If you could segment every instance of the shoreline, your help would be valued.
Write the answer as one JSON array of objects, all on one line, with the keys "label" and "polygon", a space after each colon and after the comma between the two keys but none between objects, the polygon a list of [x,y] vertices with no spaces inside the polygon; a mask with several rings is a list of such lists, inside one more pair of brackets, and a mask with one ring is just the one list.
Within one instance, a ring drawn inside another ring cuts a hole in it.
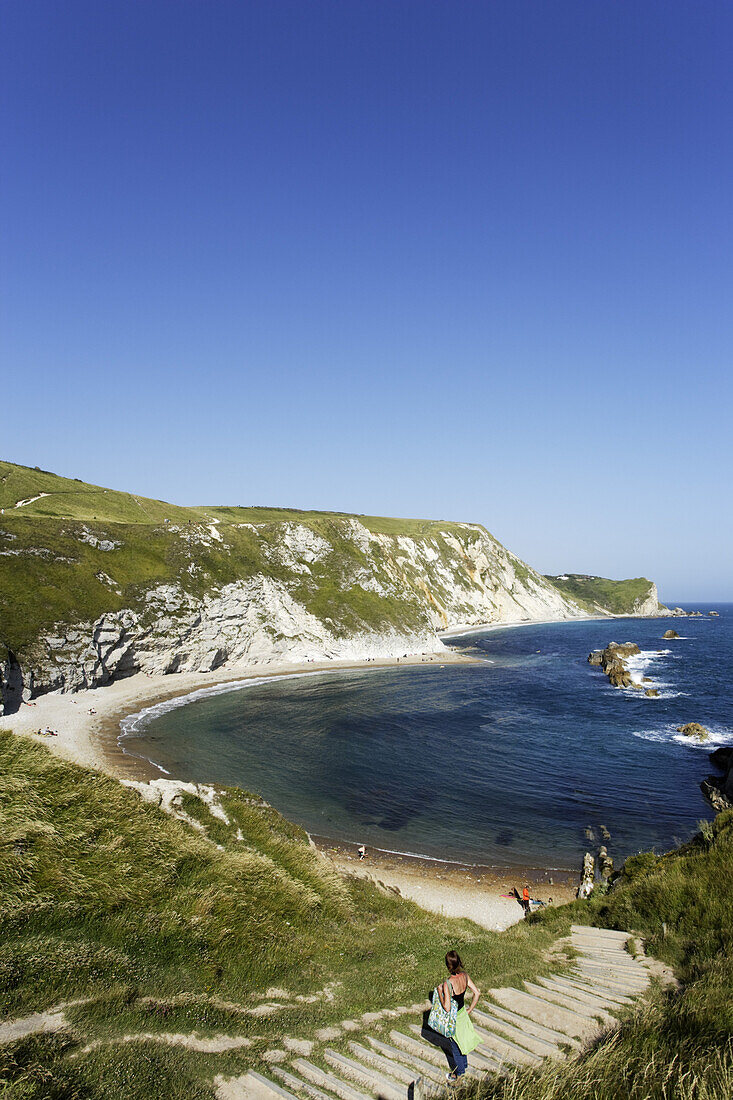
[{"label": "shoreline", "polygon": [[[209,673],[179,673],[156,676],[139,673],[103,686],[75,692],[50,692],[22,705],[19,711],[10,715],[0,715],[0,727],[42,743],[67,760],[121,778],[146,781],[161,776],[161,769],[145,759],[125,750],[121,745],[123,720],[149,707],[179,699],[182,705],[197,693],[208,689],[235,690],[246,687],[248,682],[342,671],[367,671],[391,668],[412,667],[424,664],[437,665],[477,663],[473,657],[449,650],[401,657],[370,658],[359,661],[351,659],[302,662],[279,662],[266,665],[248,664],[232,665],[225,674]],[[35,731],[49,727],[56,732],[57,736],[46,736]]]},{"label": "shoreline", "polygon": [[523,910],[515,898],[503,896],[516,888],[520,891],[527,883],[532,897],[554,907],[575,899],[581,873],[524,866],[501,867],[435,859],[393,852],[367,846],[365,859],[360,861],[356,845],[313,834],[310,841],[341,873],[369,881],[414,902],[437,915],[468,919],[492,931],[502,931],[523,919]]},{"label": "shoreline", "polygon": [[[181,673],[154,676],[141,672],[109,684],[74,692],[49,692],[23,705],[14,715],[0,715],[0,727],[45,743],[65,759],[119,778],[147,781],[161,776],[161,769],[149,760],[124,750],[120,743],[122,721],[144,709],[179,698],[183,699],[205,689],[246,686],[247,681],[349,670],[362,671],[427,664],[478,663],[478,658],[448,648],[400,657],[331,659],[303,662],[278,661],[266,664],[236,663],[223,672]],[[528,626],[586,621],[589,615],[575,619],[520,620],[455,627],[436,633],[440,641],[491,631]],[[46,728],[54,729],[58,736],[37,735],[34,731]]]}]

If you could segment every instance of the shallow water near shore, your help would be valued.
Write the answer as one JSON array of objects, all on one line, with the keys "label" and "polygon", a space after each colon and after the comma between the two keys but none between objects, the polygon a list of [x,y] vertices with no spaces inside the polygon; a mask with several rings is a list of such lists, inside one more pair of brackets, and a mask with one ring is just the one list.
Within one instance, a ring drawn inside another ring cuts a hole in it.
[{"label": "shallow water near shore", "polygon": [[[733,605],[717,604],[721,618],[593,621],[531,625],[451,638],[450,645],[477,658],[475,663],[326,673],[253,681],[239,688],[198,698],[186,705],[164,704],[124,724],[122,745],[180,779],[237,785],[260,794],[290,819],[319,835],[432,858],[511,867],[577,868],[585,850],[601,842],[601,825],[612,834],[608,847],[616,862],[641,849],[664,850],[692,835],[700,819],[713,816],[698,787],[712,769],[706,754],[718,744],[733,744],[733,691],[728,673],[733,661]],[[588,652],[614,641],[637,641],[643,652],[630,663],[635,678],[650,677],[661,696],[647,699],[641,691],[613,689],[599,669],[587,665]],[[675,729],[688,721],[702,722],[713,734],[709,744],[692,743]],[[678,641],[661,640],[669,626],[683,635]]]}]

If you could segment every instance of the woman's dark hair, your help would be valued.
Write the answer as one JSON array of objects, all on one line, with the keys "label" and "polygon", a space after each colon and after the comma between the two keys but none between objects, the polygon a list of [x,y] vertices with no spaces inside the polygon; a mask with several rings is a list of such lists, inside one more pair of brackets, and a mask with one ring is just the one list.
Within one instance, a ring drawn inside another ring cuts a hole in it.
[{"label": "woman's dark hair", "polygon": [[456,950],[450,950],[445,957],[445,962],[448,969],[451,974],[457,974],[463,970],[463,965],[459,955]]}]

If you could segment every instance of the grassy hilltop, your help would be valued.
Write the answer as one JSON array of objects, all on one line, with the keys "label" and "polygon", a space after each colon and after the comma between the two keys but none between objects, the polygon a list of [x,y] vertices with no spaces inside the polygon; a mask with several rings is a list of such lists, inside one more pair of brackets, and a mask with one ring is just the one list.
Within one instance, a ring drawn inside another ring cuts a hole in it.
[{"label": "grassy hilltop", "polygon": [[[342,629],[366,625],[413,629],[425,620],[417,603],[376,598],[370,592],[339,584],[350,564],[357,564],[358,552],[343,531],[344,514],[254,507],[181,507],[0,461],[0,549],[7,552],[0,556],[0,641],[17,653],[32,645],[41,633],[58,625],[96,620],[103,613],[129,607],[144,612],[146,592],[152,585],[183,584],[187,593],[198,598],[219,587],[263,573],[278,579],[290,579],[289,573],[267,552],[285,523],[303,524],[335,548],[337,560],[322,564],[312,585],[303,579],[296,593],[308,611],[318,616],[336,616]],[[457,524],[360,516],[360,522],[375,533],[421,535],[458,529]]]},{"label": "grassy hilltop", "polygon": [[[733,812],[721,815],[686,847],[661,857],[647,853],[628,860],[611,894],[535,915],[503,934],[488,933],[470,922],[435,917],[391,893],[358,880],[343,879],[308,845],[306,835],[256,798],[234,788],[221,792],[228,825],[192,795],[182,805],[191,823],[172,818],[116,781],[56,759],[45,747],[0,733],[0,1018],[16,1018],[68,1002],[65,1026],[54,1034],[38,1034],[0,1045],[0,1095],[5,1100],[205,1100],[214,1100],[213,1077],[266,1068],[261,1055],[286,1033],[307,1039],[320,1027],[391,1005],[419,1002],[441,974],[441,958],[448,947],[458,946],[480,986],[511,985],[548,971],[547,947],[575,921],[632,929],[647,938],[649,950],[677,968],[682,992],[653,995],[650,1003],[630,1009],[624,1023],[576,1061],[481,1085],[480,1098],[553,1098],[719,1100],[729,1095],[733,1076],[730,1037],[733,1030]],[[187,1049],[165,1038],[196,1033],[199,1039],[223,1034],[245,1044],[217,1054]],[[251,1015],[251,1009],[276,1000],[282,1007],[271,1014]]]},{"label": "grassy hilltop", "polygon": [[556,576],[546,575],[546,579],[562,592],[592,614],[605,611],[618,615],[633,613],[635,609],[649,597],[652,582],[644,577],[616,581],[597,576],[573,574]]}]

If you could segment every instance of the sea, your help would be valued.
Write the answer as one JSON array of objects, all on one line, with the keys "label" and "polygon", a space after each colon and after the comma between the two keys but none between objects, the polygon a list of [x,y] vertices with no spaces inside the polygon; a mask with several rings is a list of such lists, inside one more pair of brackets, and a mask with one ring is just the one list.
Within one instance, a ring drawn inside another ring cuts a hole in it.
[{"label": "sea", "polygon": [[[610,834],[607,845],[616,862],[644,849],[662,852],[688,839],[713,812],[700,792],[699,782],[713,770],[707,754],[718,745],[733,745],[733,604],[701,605],[702,618],[592,620],[489,629],[450,639],[450,647],[474,658],[473,663],[430,663],[380,669],[339,670],[246,681],[240,686],[225,685],[147,708],[123,721],[120,743],[124,751],[153,762],[161,776],[241,787],[262,796],[288,818],[318,836],[426,858],[488,866],[578,870],[584,851]],[[634,677],[659,690],[659,697],[611,687],[601,670],[588,664],[588,653],[611,642],[636,641],[642,652],[629,662]],[[702,744],[679,733],[677,727],[694,720],[710,730],[710,740]],[[671,627],[682,636],[669,642],[661,637]]]}]

